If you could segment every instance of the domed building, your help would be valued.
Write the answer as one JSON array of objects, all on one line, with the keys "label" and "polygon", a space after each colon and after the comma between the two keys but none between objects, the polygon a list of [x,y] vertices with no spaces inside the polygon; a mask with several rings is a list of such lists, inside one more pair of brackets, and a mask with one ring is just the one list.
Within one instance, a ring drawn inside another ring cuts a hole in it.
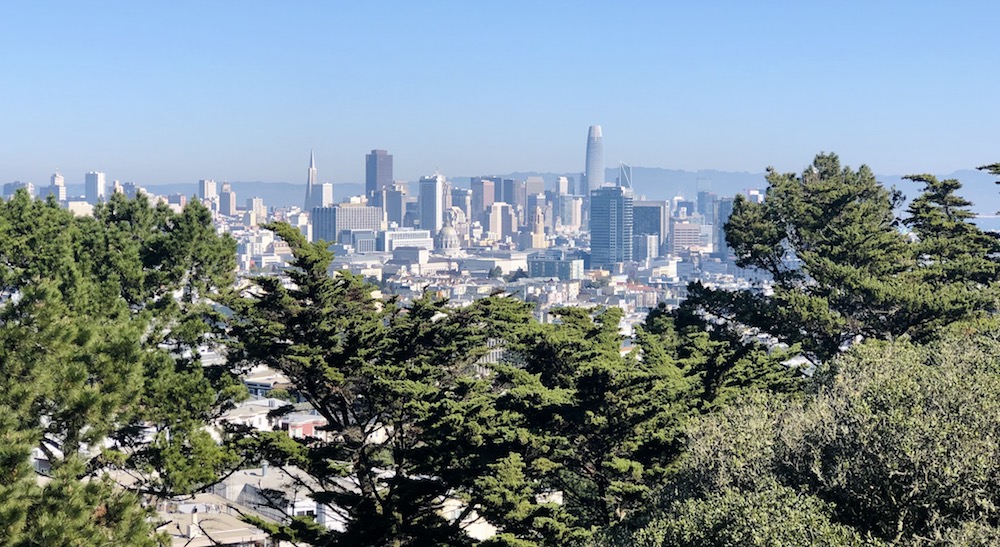
[{"label": "domed building", "polygon": [[443,227],[439,232],[435,241],[435,249],[444,252],[457,252],[461,250],[461,240],[457,231],[454,227],[449,224]]}]

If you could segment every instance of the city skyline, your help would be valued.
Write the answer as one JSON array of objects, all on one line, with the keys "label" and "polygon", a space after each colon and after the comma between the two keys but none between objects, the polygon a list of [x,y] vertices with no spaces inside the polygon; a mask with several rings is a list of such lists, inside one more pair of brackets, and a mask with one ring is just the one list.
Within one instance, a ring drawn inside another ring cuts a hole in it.
[{"label": "city skyline", "polygon": [[[453,174],[505,173],[517,170],[579,174],[585,167],[579,144],[581,128],[600,123],[606,135],[605,162],[674,169],[761,172],[770,164],[783,171],[799,171],[818,151],[836,151],[847,165],[869,164],[878,173],[951,172],[997,161],[992,133],[999,120],[992,93],[999,77],[982,67],[996,66],[1000,55],[984,22],[1000,14],[1000,6],[978,2],[908,2],[812,4],[773,1],[753,4],[674,5],[639,1],[595,10],[555,4],[458,5],[443,3],[390,5],[375,29],[364,6],[314,3],[299,7],[248,1],[239,5],[105,3],[97,7],[66,2],[9,5],[4,18],[12,23],[0,39],[0,61],[7,83],[0,109],[5,128],[0,137],[0,178],[41,183],[58,169],[76,183],[84,172],[103,171],[112,179],[151,184],[204,180],[301,181],[301,150],[315,149],[323,159],[322,181],[364,182],[364,154],[373,149],[393,150],[396,178],[412,181],[436,170]],[[470,41],[462,38],[470,28],[495,28],[509,39]],[[414,40],[421,28],[438,28],[443,40]],[[605,78],[578,78],[602,70]]]}]

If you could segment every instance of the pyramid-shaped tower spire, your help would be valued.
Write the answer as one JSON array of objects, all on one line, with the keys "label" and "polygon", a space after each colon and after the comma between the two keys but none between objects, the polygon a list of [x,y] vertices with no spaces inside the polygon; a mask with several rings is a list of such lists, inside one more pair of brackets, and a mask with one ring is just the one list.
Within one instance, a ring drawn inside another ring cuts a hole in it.
[{"label": "pyramid-shaped tower spire", "polygon": [[304,203],[304,210],[308,211],[317,206],[323,206],[321,202],[319,205],[316,204],[317,196],[322,196],[313,191],[317,183],[317,171],[315,165],[314,151],[311,148],[310,155],[310,164],[307,176],[307,185]]}]

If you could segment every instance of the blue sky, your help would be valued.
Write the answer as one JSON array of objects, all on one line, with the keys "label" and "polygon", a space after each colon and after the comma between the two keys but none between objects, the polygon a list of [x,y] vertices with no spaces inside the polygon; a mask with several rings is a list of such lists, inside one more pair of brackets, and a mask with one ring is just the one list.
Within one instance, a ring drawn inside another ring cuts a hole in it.
[{"label": "blue sky", "polygon": [[715,2],[321,2],[317,1],[143,2],[5,2],[0,11],[0,182],[29,179],[39,185],[58,167],[70,182],[82,182],[84,171],[104,170],[109,178],[148,184],[218,179],[304,182],[310,147],[315,149],[322,181],[361,182],[366,151],[382,147],[394,154],[396,178],[412,179],[435,170],[454,176],[519,170],[582,171],[588,125],[602,124],[608,165],[623,161],[639,166],[760,172],[770,164],[784,171],[802,169],[818,151],[836,151],[848,165],[868,164],[878,173],[950,172],[1000,160],[1000,49],[995,38],[1000,2],[863,1]]}]

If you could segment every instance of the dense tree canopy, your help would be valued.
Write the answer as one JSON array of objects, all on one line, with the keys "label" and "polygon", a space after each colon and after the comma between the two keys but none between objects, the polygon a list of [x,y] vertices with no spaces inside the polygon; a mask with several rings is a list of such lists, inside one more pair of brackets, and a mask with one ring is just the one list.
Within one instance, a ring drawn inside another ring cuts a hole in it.
[{"label": "dense tree canopy", "polygon": [[[773,279],[773,292],[715,290],[697,283],[690,286],[686,308],[722,321],[726,327],[741,332],[763,333],[789,344],[799,344],[808,355],[823,361],[859,339],[892,339],[905,335],[920,341],[932,337],[937,328],[954,321],[978,317],[995,309],[998,242],[970,222],[969,202],[955,194],[962,186],[955,180],[939,181],[928,174],[908,177],[925,185],[924,192],[911,202],[906,219],[898,220],[895,214],[903,196],[880,185],[866,165],[855,171],[841,165],[836,155],[821,153],[801,175],[768,171],[769,188],[764,203],[752,203],[738,196],[726,227],[726,237],[741,266],[761,269]],[[911,227],[912,239],[903,234],[902,225]]]},{"label": "dense tree canopy", "polygon": [[[246,517],[278,539],[318,545],[470,545],[518,547],[572,545],[990,545],[1000,531],[1000,405],[1000,327],[996,320],[1000,243],[975,226],[959,182],[914,174],[924,190],[900,214],[901,195],[880,185],[868,168],[844,168],[834,154],[820,154],[802,174],[768,172],[769,193],[762,204],[737,198],[725,232],[740,265],[766,272],[770,285],[732,291],[695,283],[681,308],[655,307],[629,340],[621,335],[622,311],[615,307],[553,309],[542,323],[531,305],[499,293],[460,308],[430,294],[402,304],[349,272],[331,272],[332,254],[284,223],[267,226],[289,245],[295,259],[283,277],[258,277],[234,290],[235,242],[215,232],[209,211],[195,202],[180,212],[116,194],[84,218],[20,193],[0,206],[0,475],[0,545],[88,544],[155,545],[163,542],[140,496],[170,497],[202,491],[232,470],[264,463],[301,468],[310,478],[311,497],[333,509],[342,526],[330,528],[302,515],[280,523]],[[204,426],[245,395],[237,375],[262,365],[278,370],[292,382],[285,398],[303,397],[328,423],[315,437],[292,438],[285,432],[225,427],[220,443]],[[226,364],[202,363],[204,349],[225,349]],[[127,489],[113,482],[110,472],[132,476]],[[37,470],[31,465],[33,451],[45,457]]]},{"label": "dense tree canopy", "polygon": [[[94,218],[75,217],[52,201],[33,200],[22,192],[0,205],[0,379],[0,438],[4,438],[4,471],[0,486],[0,510],[6,543],[14,544],[142,544],[156,542],[145,511],[138,506],[136,495],[113,485],[104,474],[109,469],[133,474],[137,491],[168,493],[191,492],[216,478],[209,462],[227,451],[216,443],[201,443],[204,421],[239,392],[226,370],[201,367],[195,349],[207,342],[209,309],[202,298],[231,284],[235,264],[233,240],[216,235],[207,210],[195,203],[178,215],[163,206],[153,207],[143,198],[129,201],[119,194],[95,208]],[[32,447],[44,454],[50,480],[40,485],[27,462]],[[197,473],[176,472],[176,464],[193,456],[206,457],[190,468]]]},{"label": "dense tree canopy", "polygon": [[778,401],[756,397],[700,420],[688,429],[688,449],[682,466],[661,489],[661,509],[622,537],[651,545],[726,544],[722,537],[742,544],[804,544],[854,544],[883,542],[895,545],[976,545],[999,525],[1000,437],[996,434],[1000,411],[995,394],[1000,390],[1000,346],[997,325],[991,324],[974,333],[948,334],[934,344],[867,342],[836,359],[811,382],[812,396],[802,401]]},{"label": "dense tree canopy", "polygon": [[[735,349],[729,341],[699,335],[693,327],[679,334],[671,320],[652,318],[638,340],[638,351],[624,356],[618,308],[590,310],[571,308],[554,310],[555,323],[538,324],[527,305],[496,294],[458,310],[428,296],[403,306],[373,298],[373,287],[346,273],[327,274],[332,257],[323,245],[309,244],[293,228],[280,224],[271,227],[289,243],[295,257],[291,289],[269,277],[229,302],[235,313],[229,336],[233,366],[242,367],[263,363],[283,372],[328,421],[331,438],[289,442],[280,435],[259,435],[264,452],[274,462],[300,465],[316,478],[324,491],[313,496],[343,510],[346,531],[329,532],[300,521],[274,531],[283,535],[339,544],[456,544],[472,540],[463,532],[473,511],[498,528],[491,545],[566,545],[617,522],[645,505],[680,453],[680,437],[687,418],[710,409],[738,389],[794,390],[797,376],[780,364],[787,354],[749,345]],[[463,499],[467,514],[448,520],[440,515],[448,497]]]}]

